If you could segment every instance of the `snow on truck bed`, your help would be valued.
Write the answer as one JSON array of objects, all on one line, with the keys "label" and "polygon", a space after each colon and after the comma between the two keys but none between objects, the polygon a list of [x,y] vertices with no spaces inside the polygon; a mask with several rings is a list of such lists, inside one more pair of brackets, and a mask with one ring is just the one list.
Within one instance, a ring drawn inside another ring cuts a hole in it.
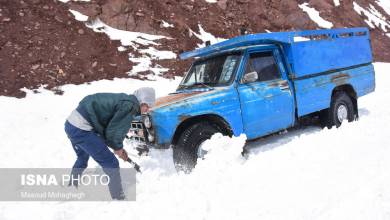
[{"label": "snow on truck bed", "polygon": [[[375,92],[359,100],[360,121],[345,124],[339,129],[323,130],[311,126],[262,139],[248,144],[250,151],[249,158],[245,160],[239,155],[245,143],[245,137],[227,138],[216,134],[204,147],[211,149],[205,160],[200,161],[194,172],[189,175],[177,174],[173,167],[170,150],[153,150],[150,157],[143,158],[139,161],[145,172],[137,176],[137,202],[0,202],[0,220],[16,219],[68,219],[201,219],[370,219],[390,219],[390,140],[388,136],[390,128],[390,88],[386,85],[390,83],[389,64],[375,63],[377,88]],[[69,85],[63,87],[65,94],[61,97],[43,89],[39,94],[30,93],[23,99],[0,97],[0,167],[69,167],[74,163],[75,156],[63,130],[64,120],[82,97],[95,92],[131,92],[139,86],[151,86],[156,88],[159,96],[174,90],[180,79],[173,81],[161,79],[157,82],[138,81],[131,79],[118,79],[111,81],[105,80],[77,86]],[[90,167],[97,164],[90,160]],[[122,168],[129,165],[121,162]]]}]

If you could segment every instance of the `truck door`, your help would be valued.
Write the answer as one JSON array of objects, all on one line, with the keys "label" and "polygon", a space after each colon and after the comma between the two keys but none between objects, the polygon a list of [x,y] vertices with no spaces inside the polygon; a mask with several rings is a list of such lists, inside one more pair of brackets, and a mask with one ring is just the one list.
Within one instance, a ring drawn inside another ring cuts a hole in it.
[{"label": "truck door", "polygon": [[274,49],[269,51],[253,52],[247,52],[245,67],[241,75],[241,79],[238,85],[238,91],[240,98],[244,131],[248,139],[252,139],[290,127],[294,122],[294,104],[293,95],[283,66],[280,58]]}]

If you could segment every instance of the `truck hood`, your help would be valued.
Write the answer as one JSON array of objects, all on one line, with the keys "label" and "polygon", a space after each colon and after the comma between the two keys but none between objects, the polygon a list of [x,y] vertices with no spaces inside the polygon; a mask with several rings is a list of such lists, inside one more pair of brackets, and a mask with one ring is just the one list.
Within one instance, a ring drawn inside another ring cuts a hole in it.
[{"label": "truck hood", "polygon": [[208,95],[223,89],[223,87],[216,87],[211,89],[207,88],[196,88],[189,90],[182,90],[168,95],[163,97],[159,97],[156,101],[156,103],[152,110],[162,107],[170,105],[191,98],[195,96],[202,96],[207,94]]},{"label": "truck hood", "polygon": [[192,92],[180,93],[173,93],[163,97],[158,98],[154,107],[152,108],[155,109],[172,104],[177,102],[182,101],[186,99],[202,93],[204,93],[207,91],[190,91]]}]

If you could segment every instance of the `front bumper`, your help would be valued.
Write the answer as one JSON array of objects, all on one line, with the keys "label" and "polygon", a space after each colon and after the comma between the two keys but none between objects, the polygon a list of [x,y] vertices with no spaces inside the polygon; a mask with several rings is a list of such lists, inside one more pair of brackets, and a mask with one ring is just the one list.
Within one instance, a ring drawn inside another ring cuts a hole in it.
[{"label": "front bumper", "polygon": [[147,136],[145,134],[147,131],[145,127],[141,121],[133,121],[131,124],[131,126],[127,135],[127,138],[135,142],[144,143],[146,144]]},{"label": "front bumper", "polygon": [[153,133],[152,129],[147,129],[142,121],[143,120],[136,120],[132,122],[131,121],[131,126],[127,135],[127,138],[131,140],[140,144],[152,145],[154,140],[154,131]]},{"label": "front bumper", "polygon": [[152,147],[152,143],[149,141],[148,136],[149,132],[144,125],[142,121],[133,121],[129,130],[126,136],[126,138],[130,140],[133,143],[135,143],[135,150],[137,150],[139,156],[143,155],[147,155],[148,151],[149,153],[149,148]]},{"label": "front bumper", "polygon": [[170,144],[163,145],[161,144],[157,144],[157,136],[156,127],[157,126],[153,125],[153,121],[151,121],[151,126],[152,127],[148,128],[143,124],[144,118],[148,115],[137,116],[132,122],[128,133],[126,137],[131,141],[137,145],[140,146],[150,148],[166,149],[170,147]]}]

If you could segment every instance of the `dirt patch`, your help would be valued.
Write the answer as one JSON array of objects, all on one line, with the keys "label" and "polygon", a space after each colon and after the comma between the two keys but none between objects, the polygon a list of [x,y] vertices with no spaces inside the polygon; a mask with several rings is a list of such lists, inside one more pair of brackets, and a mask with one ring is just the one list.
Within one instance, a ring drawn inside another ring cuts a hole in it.
[{"label": "dirt patch", "polygon": [[41,85],[61,93],[56,87],[68,83],[76,84],[101,79],[111,79],[115,77],[129,77],[126,73],[131,67],[127,54],[118,52],[119,43],[111,41],[103,34],[96,33],[89,29],[83,24],[74,20],[73,16],[68,12],[68,8],[62,3],[51,0],[25,0],[21,1],[7,0],[0,0],[0,82],[0,95],[22,97],[26,94],[19,88],[35,89]]}]

